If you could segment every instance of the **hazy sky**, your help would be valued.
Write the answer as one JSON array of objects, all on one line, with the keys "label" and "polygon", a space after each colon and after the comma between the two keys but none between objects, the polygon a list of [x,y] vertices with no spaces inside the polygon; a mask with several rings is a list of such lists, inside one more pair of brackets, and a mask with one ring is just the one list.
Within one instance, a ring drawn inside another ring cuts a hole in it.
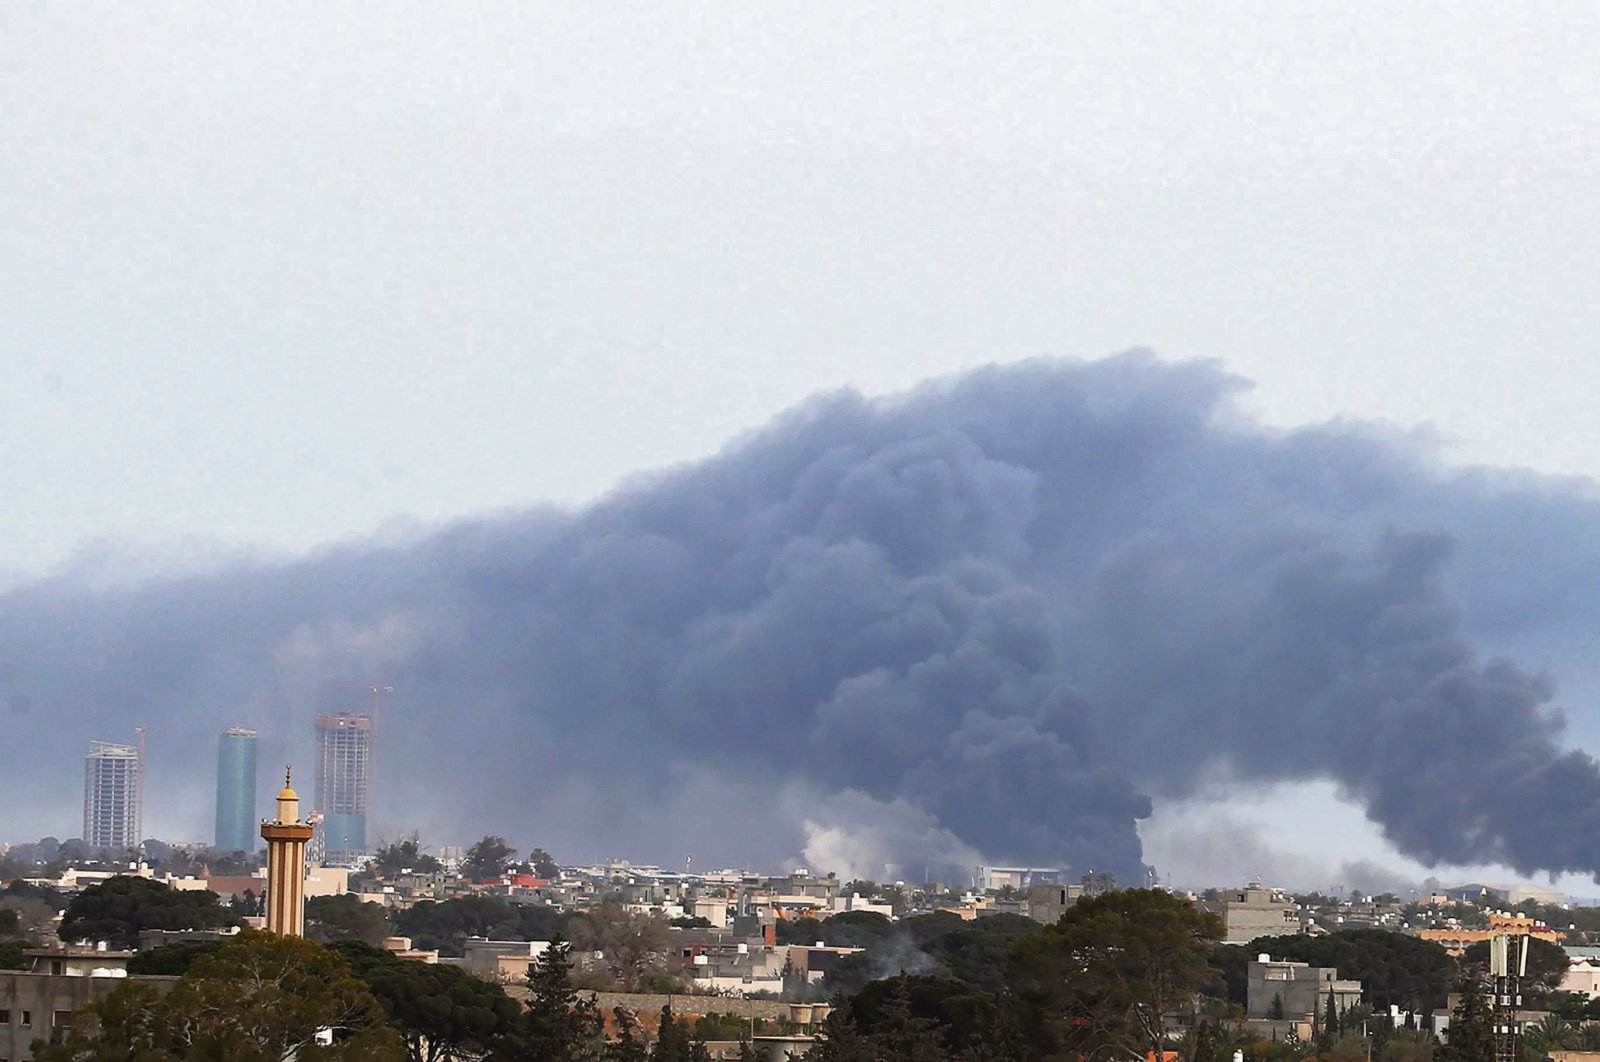
[{"label": "hazy sky", "polygon": [[1600,467],[1599,299],[1600,65],[1592,61],[1600,14],[1594,4],[942,4],[276,5],[19,3],[0,6],[0,452],[4,473],[0,579],[40,574],[87,545],[182,555],[205,542],[293,550],[385,526],[548,500],[587,500],[630,473],[702,455],[808,393],[849,384],[876,393],[965,366],[1044,353],[1090,356],[1144,344],[1170,357],[1212,356],[1258,384],[1252,408],[1284,425],[1343,415],[1434,426],[1453,458],[1588,475]]}]

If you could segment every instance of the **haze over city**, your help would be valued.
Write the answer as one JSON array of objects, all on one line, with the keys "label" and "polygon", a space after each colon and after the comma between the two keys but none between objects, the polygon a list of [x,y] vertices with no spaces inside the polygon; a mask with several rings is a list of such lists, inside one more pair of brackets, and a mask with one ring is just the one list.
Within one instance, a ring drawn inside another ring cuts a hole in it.
[{"label": "haze over city", "polygon": [[74,831],[84,748],[150,726],[148,833],[204,837],[212,777],[195,769],[230,724],[258,730],[265,764],[308,758],[315,714],[362,703],[367,682],[390,682],[377,825],[459,844],[492,830],[579,856],[872,866],[999,859],[1150,861],[1182,883],[1264,874],[1286,884],[1368,886],[1483,866],[1503,878],[1552,871],[1585,895],[1600,829],[1594,762],[1567,750],[1600,747],[1595,648],[1600,431],[1594,419],[1600,221],[1590,208],[1600,80],[1586,51],[1600,13],[1579,4],[1524,14],[1417,5],[1400,12],[1013,7],[1006,13],[816,4],[790,7],[439,12],[13,9],[0,16],[1,196],[19,206],[0,230],[0,431],[9,519],[0,526],[0,770],[9,781],[0,840]]}]

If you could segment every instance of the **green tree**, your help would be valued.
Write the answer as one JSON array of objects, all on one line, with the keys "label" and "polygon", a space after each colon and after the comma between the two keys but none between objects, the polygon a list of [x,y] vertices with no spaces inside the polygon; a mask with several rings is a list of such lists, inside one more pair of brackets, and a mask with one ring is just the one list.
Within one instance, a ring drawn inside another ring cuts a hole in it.
[{"label": "green tree", "polygon": [[419,873],[435,873],[442,867],[437,858],[422,851],[419,834],[413,832],[409,837],[381,846],[375,854],[369,867],[377,877],[389,879],[408,871]]},{"label": "green tree", "polygon": [[472,895],[441,902],[428,900],[422,901],[405,910],[395,912],[394,923],[397,932],[413,939],[414,946],[421,949],[437,949],[442,955],[458,957],[463,954],[465,937],[476,936],[506,940],[550,940],[564,933],[564,920],[560,913],[549,907],[534,905],[517,906],[489,896]]},{"label": "green tree", "polygon": [[1215,1062],[1216,1052],[1215,1040],[1209,1022],[1202,1020],[1199,1024],[1195,1035],[1193,1047],[1190,1056],[1190,1062]]},{"label": "green tree", "polygon": [[990,993],[998,993],[1004,988],[1006,965],[1016,940],[1038,930],[1040,924],[1020,915],[998,914],[969,922],[962,922],[922,942],[920,950],[935,961],[942,971],[972,987]]},{"label": "green tree", "polygon": [[392,933],[387,914],[381,905],[362,901],[353,892],[338,895],[311,897],[305,903],[305,928],[307,937],[322,943],[353,940],[377,947]]},{"label": "green tree", "polygon": [[1271,1002],[1266,1012],[1266,1018],[1270,1020],[1283,1020],[1285,1013],[1284,1005],[1281,993],[1275,993]]},{"label": "green tree", "polygon": [[[616,1040],[606,1045],[603,1056],[606,1062],[647,1062],[649,1053],[642,1037],[642,1032],[635,1017],[622,1007],[613,1008],[613,1016],[618,1028],[618,1035]],[[636,1036],[636,1030],[641,1034]]]},{"label": "green tree", "polygon": [[541,848],[535,848],[529,853],[528,861],[535,876],[545,880],[554,880],[560,876],[560,866],[551,855]]},{"label": "green tree", "polygon": [[461,874],[474,882],[501,877],[508,863],[514,859],[515,853],[505,838],[497,835],[487,835],[475,843],[468,849],[461,867]]},{"label": "green tree", "polygon": [[1091,1055],[1106,1052],[1139,1057],[1150,1051],[1159,1059],[1166,1047],[1165,1014],[1188,1009],[1196,992],[1212,981],[1213,973],[1207,960],[1213,944],[1224,934],[1221,920],[1180,898],[1159,890],[1129,889],[1082,897],[1055,923],[1017,941],[1007,976],[1016,996],[1031,1009],[1033,1029],[1045,1050]]},{"label": "green tree", "polygon": [[1442,1006],[1458,975],[1455,960],[1439,945],[1410,935],[1379,929],[1357,929],[1316,936],[1293,935],[1256,938],[1244,946],[1220,946],[1213,951],[1213,963],[1224,974],[1227,999],[1242,1006],[1246,1003],[1246,973],[1248,964],[1257,954],[1268,953],[1276,959],[1306,962],[1312,965],[1337,968],[1341,977],[1360,980],[1364,987],[1364,1001],[1376,1011],[1387,1011],[1391,1005],[1423,1014]]},{"label": "green tree", "polygon": [[830,1014],[824,1020],[817,1043],[806,1054],[806,1062],[876,1062],[876,1056],[873,1049],[856,1025],[850,999],[844,992],[838,992],[832,997]]},{"label": "green tree", "polygon": [[906,976],[891,979],[892,987],[876,1022],[868,1033],[868,1041],[880,1057],[905,1062],[946,1062],[950,1055],[949,1044],[938,1021],[917,1012],[913,1007]]},{"label": "green tree", "polygon": [[1529,1048],[1540,1056],[1548,1055],[1556,1051],[1570,1050],[1576,1045],[1578,1038],[1576,1030],[1558,1015],[1548,1014],[1525,1033],[1525,1042]]},{"label": "green tree", "polygon": [[575,944],[583,951],[602,951],[610,970],[625,990],[634,990],[645,980],[664,966],[671,939],[671,932],[665,920],[657,916],[633,914],[614,901],[607,901],[598,906],[574,915],[568,921],[568,928]]},{"label": "green tree", "polygon": [[662,1007],[656,1042],[650,1056],[651,1062],[697,1062],[706,1056],[705,1047],[692,1042],[687,1022],[676,1021],[670,1001]]},{"label": "green tree", "polygon": [[775,924],[775,942],[782,945],[812,945],[819,941],[825,941],[823,922],[809,916],[797,919],[780,919]]},{"label": "green tree", "polygon": [[212,929],[241,924],[242,920],[220,906],[217,895],[207,890],[181,891],[144,878],[118,875],[88,888],[70,901],[57,933],[63,941],[104,940],[119,948],[136,948],[140,931],[148,929],[177,930]]},{"label": "green tree", "polygon": [[31,960],[23,953],[31,947],[26,941],[15,940],[0,942],[0,970],[24,970],[30,968]]},{"label": "green tree", "polygon": [[[278,1062],[288,1056],[303,1060],[360,1060],[401,1062],[406,1056],[398,1034],[384,1026],[384,1010],[338,954],[313,942],[245,929],[212,954],[196,961],[168,995],[158,997],[150,987],[131,981],[119,986],[105,1000],[82,1009],[64,1043],[35,1050],[39,1062],[105,1062],[132,1059],[149,1062],[185,1059],[237,1062]],[[336,1040],[330,1047],[317,1044],[317,1034],[332,1029]]]},{"label": "green tree", "polygon": [[130,958],[127,969],[130,974],[176,976],[183,976],[198,959],[215,954],[222,947],[223,941],[180,941],[151,949],[140,951]]},{"label": "green tree", "polygon": [[908,1009],[911,1016],[937,1030],[941,1047],[963,1049],[980,1045],[989,1037],[996,1020],[997,998],[950,977],[902,974],[872,982],[850,1001],[856,1027],[883,1051],[888,1028],[908,1029],[902,1010]]},{"label": "green tree", "polygon": [[459,967],[400,960],[388,952],[351,940],[333,945],[333,949],[348,962],[353,974],[367,985],[389,1016],[390,1024],[401,1033],[410,1062],[447,1062],[483,1058],[500,1036],[514,1029],[522,1009],[499,986],[469,974]]},{"label": "green tree", "polygon": [[536,961],[528,980],[529,997],[527,1007],[514,1027],[499,1037],[492,1056],[498,1062],[537,1062],[544,1059],[577,1060],[596,1058],[602,1053],[603,1023],[592,996],[582,997],[572,984],[571,946],[557,936]]},{"label": "green tree", "polygon": [[1444,1046],[1434,1054],[1438,1062],[1495,1062],[1495,1043],[1492,1012],[1476,973],[1469,972],[1460,981],[1460,1001],[1453,1011]]}]

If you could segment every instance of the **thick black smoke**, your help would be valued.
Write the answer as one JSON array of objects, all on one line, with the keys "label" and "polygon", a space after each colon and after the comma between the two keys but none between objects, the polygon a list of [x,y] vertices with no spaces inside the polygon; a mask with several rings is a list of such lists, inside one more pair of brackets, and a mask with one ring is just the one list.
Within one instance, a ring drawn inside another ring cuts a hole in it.
[{"label": "thick black smoke", "polygon": [[569,854],[748,862],[801,852],[866,865],[993,860],[1130,870],[1141,865],[1136,825],[1155,795],[1186,796],[1217,780],[1334,779],[1404,852],[1426,862],[1505,862],[1525,871],[1600,869],[1600,771],[1588,755],[1563,749],[1549,679],[1475,652],[1467,631],[1508,644],[1593,614],[1598,506],[1586,487],[1486,472],[1445,473],[1412,444],[1337,425],[1280,434],[1250,423],[1229,405],[1238,382],[1213,367],[1126,356],[1093,364],[1044,362],[985,369],[878,402],[847,392],[816,398],[707,461],[642,479],[578,514],[541,511],[462,523],[416,541],[350,545],[292,562],[249,562],[115,587],[67,575],[16,588],[0,598],[0,768],[23,810],[0,810],[4,836],[74,833],[83,745],[154,723],[149,822],[165,819],[205,836],[215,731],[239,720],[262,729],[266,753],[307,761],[312,713],[365,700],[345,685],[377,678],[396,687],[385,721],[380,824],[451,842],[493,830]]}]

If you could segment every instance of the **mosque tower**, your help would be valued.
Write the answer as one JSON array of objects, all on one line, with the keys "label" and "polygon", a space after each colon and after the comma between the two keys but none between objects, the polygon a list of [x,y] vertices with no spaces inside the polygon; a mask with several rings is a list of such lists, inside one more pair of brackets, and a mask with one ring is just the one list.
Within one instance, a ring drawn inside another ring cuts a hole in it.
[{"label": "mosque tower", "polygon": [[267,849],[267,894],[265,908],[266,930],[282,936],[303,937],[304,922],[305,857],[307,845],[312,836],[313,826],[299,820],[299,799],[290,782],[290,770],[286,767],[285,786],[277,798],[275,819],[261,822],[260,832]]}]

